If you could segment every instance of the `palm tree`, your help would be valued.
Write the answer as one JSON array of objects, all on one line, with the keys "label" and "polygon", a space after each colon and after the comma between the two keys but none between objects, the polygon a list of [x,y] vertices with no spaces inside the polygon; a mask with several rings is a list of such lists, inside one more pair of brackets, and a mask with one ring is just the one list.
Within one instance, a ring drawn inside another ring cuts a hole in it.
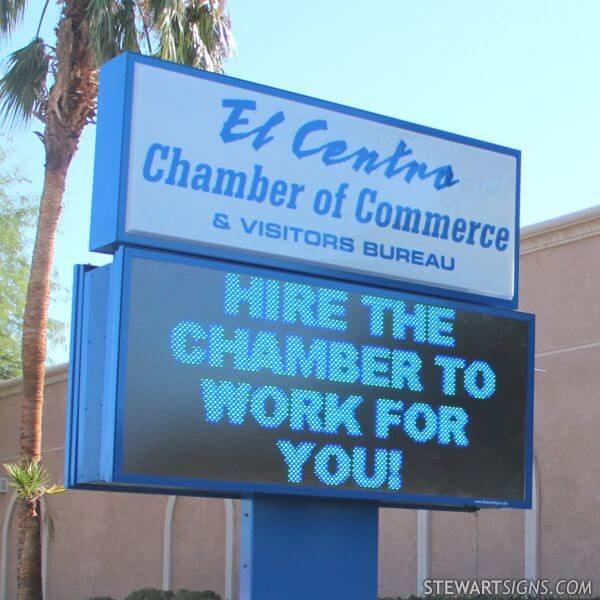
[{"label": "palm tree", "polygon": [[[8,56],[4,74],[0,81],[0,118],[11,127],[36,119],[42,123],[42,132],[38,133],[45,150],[44,180],[24,314],[22,344],[23,396],[20,430],[20,448],[23,463],[37,463],[41,460],[42,414],[46,351],[46,327],[55,239],[67,174],[83,130],[95,117],[99,65],[124,51],[144,52],[173,61],[220,72],[223,64],[233,51],[233,39],[225,0],[56,0],[60,7],[55,46],[40,38],[40,30],[50,0],[45,0],[41,8],[36,36],[31,42]],[[18,600],[36,600],[42,598],[39,510],[32,510],[31,503],[22,501],[19,511]],[[29,0],[0,0],[0,35],[6,38],[22,22]]]}]

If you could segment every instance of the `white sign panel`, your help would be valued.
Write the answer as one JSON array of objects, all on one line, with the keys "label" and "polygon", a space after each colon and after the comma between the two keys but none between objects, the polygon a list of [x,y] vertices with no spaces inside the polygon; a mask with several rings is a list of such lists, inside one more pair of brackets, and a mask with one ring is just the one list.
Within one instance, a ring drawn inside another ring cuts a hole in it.
[{"label": "white sign panel", "polygon": [[[122,241],[227,257],[327,275],[333,275],[514,306],[516,302],[516,259],[518,255],[518,224],[519,152],[361,111],[129,54],[108,64],[101,80],[92,249],[107,250]],[[110,164],[119,162],[119,190],[112,192],[106,180],[114,169]],[[115,217],[117,224],[106,234],[107,222]],[[107,208],[116,194],[119,206]]]}]

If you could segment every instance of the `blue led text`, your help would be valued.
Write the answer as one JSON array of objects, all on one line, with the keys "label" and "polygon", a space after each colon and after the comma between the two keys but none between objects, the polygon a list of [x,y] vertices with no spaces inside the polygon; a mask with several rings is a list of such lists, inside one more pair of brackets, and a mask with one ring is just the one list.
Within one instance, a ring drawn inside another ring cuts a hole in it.
[{"label": "blue led text", "polygon": [[288,440],[278,440],[277,445],[281,453],[288,471],[288,483],[303,483],[306,474],[305,467],[314,454],[313,462],[314,476],[322,483],[329,486],[340,486],[344,484],[350,479],[360,487],[370,489],[386,487],[391,490],[399,490],[402,486],[402,479],[403,453],[399,450],[378,448],[370,452],[364,447],[356,446],[350,451],[337,444],[327,444],[316,450],[317,444],[313,442],[301,442],[295,444]]}]

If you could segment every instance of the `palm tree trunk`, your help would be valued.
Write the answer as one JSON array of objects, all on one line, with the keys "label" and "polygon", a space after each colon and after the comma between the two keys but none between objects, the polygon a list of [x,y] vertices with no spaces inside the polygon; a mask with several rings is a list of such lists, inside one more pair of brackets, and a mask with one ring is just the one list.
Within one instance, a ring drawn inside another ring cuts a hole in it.
[{"label": "palm tree trunk", "polygon": [[19,536],[21,541],[18,557],[17,594],[18,600],[41,600],[43,596],[41,572],[41,518],[39,513],[35,516],[30,516],[30,506],[25,500],[18,500]]},{"label": "palm tree trunk", "polygon": [[46,352],[46,329],[51,277],[56,231],[61,210],[66,176],[66,167],[57,172],[46,169],[29,281],[24,316],[22,342],[23,385],[23,399],[21,419],[20,444],[22,454],[31,459],[41,459],[41,439],[43,398]]},{"label": "palm tree trunk", "polygon": [[[41,460],[42,421],[46,352],[46,329],[55,241],[68,169],[76,151],[82,131],[93,115],[97,91],[97,74],[95,61],[89,40],[86,18],[89,8],[89,0],[63,0],[61,15],[57,29],[56,59],[57,63],[54,82],[48,96],[43,139],[46,160],[44,181],[25,308],[22,340],[23,400],[21,416],[20,443],[22,458],[32,460]],[[28,511],[20,511],[19,528],[18,600],[42,600],[40,510],[35,517]]]},{"label": "palm tree trunk", "polygon": [[[41,460],[42,419],[46,354],[46,330],[55,239],[61,209],[67,171],[77,145],[76,141],[70,140],[58,147],[46,139],[46,160],[45,175],[25,308],[22,339],[23,393],[21,416],[20,444],[22,457],[31,460]],[[22,501],[19,510],[19,549],[17,599],[22,600],[42,600],[41,565],[41,533],[40,511],[35,515],[31,515],[30,506]],[[46,127],[46,132],[51,140],[57,140]]]}]

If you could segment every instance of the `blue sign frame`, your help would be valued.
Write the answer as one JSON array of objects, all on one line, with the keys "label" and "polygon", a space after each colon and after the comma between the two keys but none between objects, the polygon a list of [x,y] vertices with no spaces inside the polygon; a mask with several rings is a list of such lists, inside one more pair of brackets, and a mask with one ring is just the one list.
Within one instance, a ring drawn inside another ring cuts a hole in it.
[{"label": "blue sign frame", "polygon": [[[126,52],[105,64],[101,70],[96,142],[90,250],[112,254],[122,244],[154,248],[287,269],[336,279],[354,281],[386,288],[403,290],[417,294],[440,296],[460,301],[507,308],[517,308],[519,285],[519,247],[521,154],[518,150],[451,133],[331,102],[219,74],[212,73],[170,62]],[[240,250],[190,243],[125,232],[125,203],[131,127],[133,76],[135,63],[158,66],[163,69],[307,104],[369,121],[385,124],[514,157],[516,161],[516,203],[514,233],[514,265],[513,298],[505,299],[398,280],[297,261],[292,258],[248,254]]]},{"label": "blue sign frame", "polygon": [[[296,488],[278,484],[202,480],[132,474],[123,471],[123,419],[124,361],[127,354],[127,321],[132,259],[137,257],[228,270],[232,265],[228,262],[123,246],[116,252],[114,263],[95,269],[79,266],[75,269],[71,363],[67,425],[67,444],[65,468],[65,480],[68,487],[179,494],[226,497],[251,497],[255,494],[275,494],[377,501],[381,506],[427,507],[465,509],[493,507],[531,508],[532,463],[533,455],[534,315],[445,300],[435,300],[438,304],[452,308],[522,320],[529,325],[528,375],[526,407],[525,498],[516,502],[495,499],[397,493],[393,495],[375,491],[308,487]],[[325,280],[292,272],[278,271],[279,278],[321,285]],[[239,272],[268,275],[274,272],[245,265],[234,265]],[[364,291],[357,283],[339,282],[335,286],[348,291]],[[430,299],[414,295],[414,300],[426,302]]]}]

